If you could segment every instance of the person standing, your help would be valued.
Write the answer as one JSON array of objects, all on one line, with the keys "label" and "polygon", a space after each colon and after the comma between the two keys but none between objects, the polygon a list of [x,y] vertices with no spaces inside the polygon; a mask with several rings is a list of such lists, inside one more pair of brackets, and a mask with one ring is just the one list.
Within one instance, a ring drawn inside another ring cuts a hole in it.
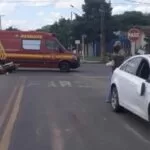
[{"label": "person standing", "polygon": [[[120,41],[116,41],[114,45],[113,46],[113,52],[111,56],[110,60],[107,64],[106,62],[106,66],[111,67],[112,71],[111,69],[110,79],[110,83],[111,82],[111,78],[114,70],[120,66],[123,62],[125,59],[125,53],[123,49],[122,48],[121,43]],[[111,88],[109,84],[108,96],[107,94],[106,102],[110,103],[108,102],[112,101],[110,100],[111,94]]]}]

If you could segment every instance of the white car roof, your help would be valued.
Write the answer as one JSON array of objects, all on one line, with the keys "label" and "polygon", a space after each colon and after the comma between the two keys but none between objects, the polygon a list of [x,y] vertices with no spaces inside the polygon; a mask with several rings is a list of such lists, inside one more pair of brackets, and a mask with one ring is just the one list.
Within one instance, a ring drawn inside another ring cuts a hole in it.
[{"label": "white car roof", "polygon": [[150,54],[145,54],[143,55],[137,55],[129,58],[141,57],[146,58],[148,60],[149,60],[150,63]]}]

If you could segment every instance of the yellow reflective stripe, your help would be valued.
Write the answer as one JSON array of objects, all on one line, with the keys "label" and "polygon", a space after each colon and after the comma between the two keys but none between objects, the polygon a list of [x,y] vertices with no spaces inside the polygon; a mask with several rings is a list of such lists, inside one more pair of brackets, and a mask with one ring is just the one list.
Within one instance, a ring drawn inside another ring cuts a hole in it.
[{"label": "yellow reflective stripe", "polygon": [[42,59],[43,57],[43,55],[35,54],[14,54],[12,53],[10,54],[11,53],[7,54],[7,57],[14,58],[37,58]]},{"label": "yellow reflective stripe", "polygon": [[44,55],[44,58],[49,59],[72,59],[72,56],[64,55]]},{"label": "yellow reflective stripe", "polygon": [[15,54],[11,53],[7,53],[6,56],[10,58],[31,58],[35,59],[33,58],[38,59],[72,59],[72,58],[71,54],[70,56],[66,55],[49,55],[35,54],[19,54],[13,53]]},{"label": "yellow reflective stripe", "polygon": [[1,40],[0,42],[0,59],[2,60],[6,59],[6,55],[5,50],[3,46]]}]

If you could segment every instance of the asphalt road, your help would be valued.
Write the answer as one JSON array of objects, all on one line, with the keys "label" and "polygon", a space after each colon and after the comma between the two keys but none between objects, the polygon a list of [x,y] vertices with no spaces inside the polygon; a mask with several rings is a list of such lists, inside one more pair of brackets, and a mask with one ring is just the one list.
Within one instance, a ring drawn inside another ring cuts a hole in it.
[{"label": "asphalt road", "polygon": [[59,71],[43,70],[21,70],[16,73],[11,74],[7,76],[5,75],[0,76],[0,150],[111,150],[150,150],[150,125],[141,119],[126,111],[120,114],[115,114],[111,109],[110,105],[105,102],[109,82],[108,78],[110,70],[102,65],[95,65],[85,64],[79,69],[70,73],[60,73]]}]

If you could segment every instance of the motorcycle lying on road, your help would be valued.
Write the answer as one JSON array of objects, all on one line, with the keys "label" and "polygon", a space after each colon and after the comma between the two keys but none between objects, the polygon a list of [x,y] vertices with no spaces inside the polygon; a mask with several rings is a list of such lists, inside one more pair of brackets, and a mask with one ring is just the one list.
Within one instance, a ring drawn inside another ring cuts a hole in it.
[{"label": "motorcycle lying on road", "polygon": [[14,62],[4,63],[0,62],[0,74],[12,73],[12,72],[16,71],[19,66],[19,65],[12,63]]}]

